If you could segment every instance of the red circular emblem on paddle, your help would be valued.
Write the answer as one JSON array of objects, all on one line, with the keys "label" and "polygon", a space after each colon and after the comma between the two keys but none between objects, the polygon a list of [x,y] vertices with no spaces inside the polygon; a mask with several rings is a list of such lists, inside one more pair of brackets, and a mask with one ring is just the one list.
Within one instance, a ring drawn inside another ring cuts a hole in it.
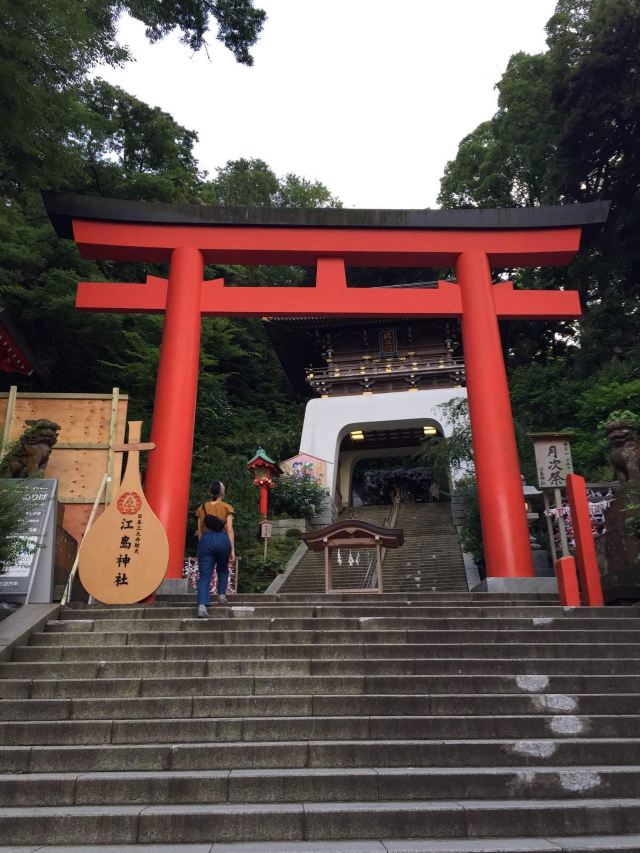
[{"label": "red circular emblem on paddle", "polygon": [[125,492],[117,499],[117,508],[120,513],[125,514],[135,514],[140,510],[142,503],[141,496],[136,492]]}]

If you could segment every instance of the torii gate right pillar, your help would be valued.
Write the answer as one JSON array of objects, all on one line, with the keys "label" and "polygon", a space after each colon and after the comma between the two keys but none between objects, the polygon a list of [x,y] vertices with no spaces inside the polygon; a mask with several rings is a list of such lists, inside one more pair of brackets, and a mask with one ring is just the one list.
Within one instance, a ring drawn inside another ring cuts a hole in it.
[{"label": "torii gate right pillar", "polygon": [[466,379],[477,484],[486,562],[489,577],[531,577],[535,575],[532,560],[512,414],[489,262],[485,252],[469,251],[459,255],[456,264],[456,277],[461,290],[462,308],[461,323],[465,354],[471,354],[465,360]]}]

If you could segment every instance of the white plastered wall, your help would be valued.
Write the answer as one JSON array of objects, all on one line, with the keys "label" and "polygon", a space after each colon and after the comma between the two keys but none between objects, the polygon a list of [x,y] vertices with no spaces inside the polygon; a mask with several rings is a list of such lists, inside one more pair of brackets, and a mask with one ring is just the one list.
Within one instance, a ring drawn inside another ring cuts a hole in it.
[{"label": "white plastered wall", "polygon": [[[385,429],[419,427],[431,423],[440,427],[445,436],[450,434],[450,427],[437,407],[453,398],[466,398],[466,388],[443,388],[414,391],[406,391],[367,395],[358,395],[313,399],[307,404],[299,452],[315,456],[327,462],[327,483],[331,496],[335,500],[338,475],[340,444],[345,435],[355,429]],[[351,473],[356,460],[351,458],[348,482],[343,475],[339,490],[344,501],[348,500]]]}]

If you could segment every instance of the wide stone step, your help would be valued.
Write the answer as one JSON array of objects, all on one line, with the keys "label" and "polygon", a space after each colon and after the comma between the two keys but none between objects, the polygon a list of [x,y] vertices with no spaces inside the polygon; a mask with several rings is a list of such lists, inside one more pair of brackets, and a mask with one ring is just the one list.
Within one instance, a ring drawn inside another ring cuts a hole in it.
[{"label": "wide stone step", "polygon": [[640,715],[640,694],[527,694],[523,695],[503,694],[430,694],[301,696],[297,695],[265,696],[206,696],[122,698],[0,700],[0,721],[107,720],[151,718],[192,718],[303,716],[411,716],[510,715],[555,714],[606,715],[611,713],[613,703],[618,714]]},{"label": "wide stone step", "polygon": [[0,808],[0,833],[15,844],[67,844],[196,843],[235,840],[279,840],[350,839],[393,837],[437,838],[543,836],[556,833],[595,834],[634,832],[640,818],[640,800],[631,797],[584,800],[518,800],[416,801],[234,804],[79,806]]},{"label": "wide stone step", "polygon": [[177,804],[216,803],[359,801],[479,799],[559,799],[640,797],[640,769],[636,767],[593,766],[578,769],[558,767],[522,767],[508,768],[359,768],[355,769],[309,768],[298,770],[143,771],[136,773],[70,773],[6,774],[0,777],[0,799],[5,807],[84,805],[162,804],[168,802]]},{"label": "wide stone step", "polygon": [[[272,843],[218,843],[212,846],[209,852],[206,848],[198,853],[517,853],[559,853],[579,853],[615,851],[640,851],[640,835],[600,835],[596,838],[583,836],[539,838],[495,838],[480,840],[460,839],[434,840],[430,841],[411,839],[391,839],[356,841],[342,840],[336,843],[317,841],[278,842],[276,851]],[[185,848],[171,845],[161,848],[147,847],[147,853],[184,853]],[[61,853],[48,847],[38,853]],[[105,849],[102,853],[119,853],[119,851]],[[119,850],[132,851],[132,847],[126,846]]]},{"label": "wide stone step", "polygon": [[212,695],[279,695],[296,693],[314,695],[416,693],[541,693],[640,693],[640,675],[526,675],[522,674],[492,675],[490,666],[487,674],[405,675],[345,675],[275,676],[174,677],[47,679],[5,679],[0,682],[0,698],[33,699],[111,697]]},{"label": "wide stone step", "polygon": [[[354,608],[368,607],[362,593],[355,592],[339,596],[315,594],[311,596],[304,594],[297,596],[291,595],[289,603],[275,602],[237,601],[222,606],[214,601],[210,612],[211,616],[230,617],[247,608],[255,608],[257,614],[266,610],[271,611],[268,615],[283,618],[290,616],[312,616],[335,608],[352,612]],[[509,607],[559,607],[557,598],[544,600],[531,597],[510,601],[508,606],[498,599],[489,598],[478,601],[455,596],[460,594],[452,592],[446,599],[434,599],[417,591],[404,593],[389,599],[382,599],[378,594],[368,593],[369,606],[392,612],[405,611],[410,612],[416,608],[441,609],[451,607],[462,607],[476,610],[486,607],[499,608],[504,615],[508,614]],[[156,618],[174,614],[178,616],[191,613],[196,604],[195,596],[170,602],[157,602],[151,606],[118,606],[110,616],[104,607],[84,608],[74,607],[62,611],[67,619],[87,618],[92,619],[132,617],[141,618]]]},{"label": "wide stone step", "polygon": [[249,742],[296,740],[412,740],[502,738],[538,739],[582,735],[594,738],[633,738],[640,730],[640,717],[636,715],[560,715],[538,716],[471,716],[327,716],[220,718],[179,718],[119,720],[84,720],[13,722],[0,722],[0,745],[83,745],[116,744]]},{"label": "wide stone step", "polygon": [[568,736],[563,738],[519,739],[373,740],[259,741],[203,743],[100,744],[48,746],[44,745],[0,747],[0,773],[41,773],[114,771],[208,770],[288,768],[429,767],[489,767],[544,766],[578,767],[591,765],[634,766],[640,764],[640,738],[593,738]]},{"label": "wide stone step", "polygon": [[[301,658],[286,660],[280,658],[192,660],[192,647],[176,647],[190,650],[188,656],[167,660],[144,660],[144,654],[138,655],[140,659],[114,660],[16,662],[0,665],[3,678],[16,680],[27,679],[136,679],[190,677],[288,676],[439,675],[565,675],[640,675],[640,647],[621,645],[619,657],[612,648],[607,656],[595,658],[594,654],[602,654],[604,649],[596,647],[558,647],[557,654],[564,657],[555,657],[549,648],[531,645],[513,649],[487,650],[475,647],[467,648],[452,645],[444,648],[431,647],[429,656],[422,658],[403,657],[390,655],[383,658],[331,658],[323,659]],[[503,657],[493,657],[497,650]],[[475,658],[463,656],[475,653]]]},{"label": "wide stone step", "polygon": [[[54,634],[33,634],[31,638],[32,645],[14,648],[13,662],[112,660],[127,660],[220,659],[231,660],[273,658],[287,659],[298,658],[383,658],[387,657],[424,658],[439,657],[452,644],[467,651],[474,650],[473,657],[491,655],[507,657],[514,644],[525,647],[534,643],[542,649],[539,656],[544,656],[548,644],[555,653],[558,644],[595,645],[598,657],[619,656],[621,646],[636,645],[636,632],[607,631],[599,644],[593,632],[565,631],[549,628],[543,631],[515,630],[504,635],[497,635],[491,631],[481,643],[475,642],[473,632],[452,630],[421,633],[422,642],[413,642],[413,634],[408,634],[407,642],[364,644],[359,634],[359,642],[322,644],[323,635],[314,638],[316,642],[293,646],[274,643],[237,644],[212,646],[209,641],[217,639],[220,634],[179,632],[174,635],[163,635],[164,643],[138,643],[139,635],[126,636],[126,640],[133,641],[131,645],[98,644],[93,634],[76,634],[66,644]],[[184,642],[186,634],[193,642]],[[426,639],[431,633],[434,640]],[[492,651],[485,651],[491,645]]]},{"label": "wide stone step", "polygon": [[607,632],[600,640],[586,632],[556,629],[525,631],[515,631],[508,634],[486,631],[479,642],[474,632],[458,631],[437,631],[422,629],[388,629],[371,627],[370,623],[364,623],[360,629],[315,631],[311,630],[281,630],[275,626],[270,630],[252,630],[217,631],[206,623],[200,630],[192,630],[189,625],[183,630],[166,631],[86,632],[74,632],[71,637],[64,633],[55,632],[35,633],[30,637],[30,645],[68,647],[89,646],[108,647],[141,646],[206,645],[215,650],[224,645],[245,646],[289,646],[295,648],[302,646],[352,645],[373,648],[392,644],[402,646],[445,647],[449,644],[461,645],[476,650],[473,655],[483,654],[499,656],[502,649],[518,644],[553,645],[575,644],[579,646],[591,645],[604,649],[638,645],[638,632],[617,631]]},{"label": "wide stone step", "polygon": [[[525,630],[535,631],[528,638],[537,640],[540,634],[553,636],[553,631],[575,630],[582,633],[574,636],[562,634],[564,638],[570,640],[602,642],[611,632],[613,642],[620,638],[620,631],[627,631],[628,641],[637,641],[640,637],[640,624],[627,620],[599,619],[595,624],[581,619],[562,618],[544,619],[445,619],[431,619],[413,615],[392,617],[375,616],[296,618],[261,618],[252,615],[239,618],[196,619],[192,612],[189,619],[174,620],[167,626],[164,620],[98,620],[94,622],[77,620],[54,623],[46,630],[51,633],[103,633],[120,632],[127,629],[135,633],[156,631],[168,627],[172,630],[206,631],[267,630],[303,630],[318,631],[379,629],[389,630],[457,631],[470,634],[465,641],[490,642],[500,631],[505,642],[524,640],[518,635],[511,641],[506,632]],[[459,641],[460,637],[453,635],[451,641]]]},{"label": "wide stone step", "polygon": [[[557,656],[558,646],[574,649],[577,657],[582,648],[587,655],[597,649],[596,657],[621,656],[624,648],[631,649],[640,647],[640,631],[613,630],[604,632],[558,627],[528,629],[514,629],[508,632],[450,629],[434,630],[419,628],[400,628],[390,631],[394,644],[372,643],[365,647],[373,653],[368,656],[385,656],[383,649],[392,644],[397,649],[408,649],[403,656],[435,657],[440,656],[452,647],[462,649],[458,656],[482,656],[507,657],[521,648],[525,657],[528,647],[537,647],[542,649],[537,656]],[[116,649],[139,647],[136,653],[149,659],[162,658],[161,650],[165,648],[175,654],[188,635],[194,659],[213,658],[217,653],[221,645],[212,646],[211,642],[220,638],[219,631],[187,631],[161,632],[164,643],[141,643],[144,638],[156,637],[160,632],[127,632],[126,645],[114,646],[109,635],[104,637],[105,645],[98,647],[104,649],[106,655],[116,655]],[[38,633],[31,635],[31,646],[15,648],[13,661],[54,660],[91,659],[98,653],[82,646],[96,646],[96,640],[91,639],[97,632],[77,632],[65,642],[54,633]],[[321,641],[336,639],[335,631],[313,632],[312,642],[304,644],[306,649],[329,648],[336,645],[358,648],[371,638],[371,631],[385,631],[366,621],[359,630],[347,632],[352,642],[328,644]],[[264,631],[242,632],[252,634],[253,638],[268,636],[281,629],[274,626],[268,633]],[[282,648],[284,658],[298,655],[288,653],[289,643],[273,644]],[[264,649],[267,643],[258,642],[244,644],[247,648]]]},{"label": "wide stone step", "polygon": [[[360,841],[344,840],[332,841],[226,842],[207,843],[195,845],[174,844],[148,845],[100,845],[98,853],[138,853],[142,850],[146,853],[517,853],[606,853],[610,851],[632,851],[636,853],[640,848],[640,835],[629,834],[623,835],[573,836],[551,836],[547,838],[490,838],[474,840],[465,838],[426,841],[422,839],[371,839]],[[83,846],[64,847],[47,845],[36,847],[38,853],[93,853],[94,848]],[[35,853],[33,846],[11,847],[11,853]]]},{"label": "wide stone step", "polygon": [[[486,618],[428,618],[412,616],[392,617],[373,615],[352,617],[281,619],[274,618],[267,620],[251,617],[240,619],[204,619],[166,620],[169,634],[184,631],[195,632],[253,630],[307,630],[312,631],[351,630],[370,630],[374,629],[439,631],[454,630],[471,632],[469,639],[486,640],[488,631],[504,633],[513,630],[535,630],[537,634],[555,630],[572,630],[600,632],[611,630],[614,642],[620,630],[630,632],[629,638],[640,635],[640,624],[628,619],[617,620],[605,618],[588,621],[584,619],[539,617],[514,619]],[[46,633],[142,633],[158,632],[158,620],[126,620],[126,625],[122,625],[120,620],[111,622],[106,620],[93,623],[88,621],[68,621],[47,626]],[[594,641],[606,640],[606,635],[594,633]],[[486,636],[474,633],[484,631]],[[504,641],[509,641],[508,636],[503,636]]]},{"label": "wide stone step", "polygon": [[[629,618],[640,620],[640,614],[637,607],[618,607],[614,609],[606,607],[563,607],[552,602],[507,603],[463,601],[451,602],[416,601],[411,603],[393,602],[379,603],[375,595],[369,594],[369,604],[361,601],[308,605],[269,605],[261,606],[257,604],[213,605],[210,610],[210,619],[233,618],[252,607],[255,616],[261,618],[311,618],[319,616],[334,617],[411,616],[427,618],[456,617],[460,618],[501,617],[517,618],[552,617],[561,618],[568,615],[572,618],[587,619],[610,618],[621,619]],[[84,618],[80,616],[84,611],[75,609],[60,611],[68,615],[54,624],[61,624],[67,621],[110,621],[139,619],[168,620],[167,607],[156,608],[122,609],[111,616],[95,615],[108,613],[104,609],[90,610]],[[180,612],[186,614],[186,618],[195,618],[189,607],[180,607]]]},{"label": "wide stone step", "polygon": [[[409,598],[405,593],[386,592],[376,595],[376,602],[404,602],[417,600],[427,602],[440,602],[444,600],[475,602],[496,602],[508,605],[520,602],[525,603],[548,602],[558,604],[558,594],[546,593],[515,593],[475,592],[463,591],[459,592],[439,591],[412,594]],[[229,594],[228,599],[231,605],[251,603],[274,605],[303,603],[318,605],[334,602],[354,602],[365,603],[371,600],[371,594],[357,593],[324,593],[320,596],[303,593],[291,593],[281,592],[276,594],[252,593]],[[195,592],[168,595],[158,594],[156,602],[146,605],[118,605],[127,608],[172,606],[195,601]],[[79,603],[72,603],[67,606],[72,610],[76,608],[84,609],[86,605]],[[111,606],[96,604],[95,608],[108,610]]]}]

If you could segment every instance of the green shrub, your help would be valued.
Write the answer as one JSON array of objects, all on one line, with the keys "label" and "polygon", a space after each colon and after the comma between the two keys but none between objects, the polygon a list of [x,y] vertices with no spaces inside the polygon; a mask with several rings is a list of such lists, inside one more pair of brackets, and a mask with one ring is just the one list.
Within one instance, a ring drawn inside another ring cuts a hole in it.
[{"label": "green shrub", "polygon": [[298,547],[298,541],[291,538],[269,538],[267,559],[264,558],[264,541],[255,542],[247,549],[243,551],[240,565],[239,580],[239,590],[244,593],[263,593],[276,575],[284,571],[290,558]]},{"label": "green shrub", "polygon": [[302,536],[302,531],[297,528],[291,528],[286,531],[285,536],[286,538],[294,540],[300,540]]},{"label": "green shrub", "polygon": [[600,421],[599,426],[602,430],[608,424],[620,421],[629,422],[640,428],[640,416],[636,413],[629,410],[613,410],[601,423]]},{"label": "green shrub", "polygon": [[32,500],[28,491],[28,480],[14,481],[0,479],[0,574],[5,572],[16,560],[21,554],[32,551],[32,546],[21,534],[26,516],[32,504]]},{"label": "green shrub", "polygon": [[327,496],[326,490],[320,485],[314,477],[306,474],[283,474],[277,479],[276,484],[270,495],[270,505],[274,515],[281,515],[285,513],[292,518],[302,518],[309,520],[320,513],[325,503]]},{"label": "green shrub", "polygon": [[484,557],[484,549],[477,486],[475,477],[468,476],[458,481],[456,485],[456,494],[464,511],[464,519],[460,531],[460,538],[464,551],[471,554],[476,563]]}]

